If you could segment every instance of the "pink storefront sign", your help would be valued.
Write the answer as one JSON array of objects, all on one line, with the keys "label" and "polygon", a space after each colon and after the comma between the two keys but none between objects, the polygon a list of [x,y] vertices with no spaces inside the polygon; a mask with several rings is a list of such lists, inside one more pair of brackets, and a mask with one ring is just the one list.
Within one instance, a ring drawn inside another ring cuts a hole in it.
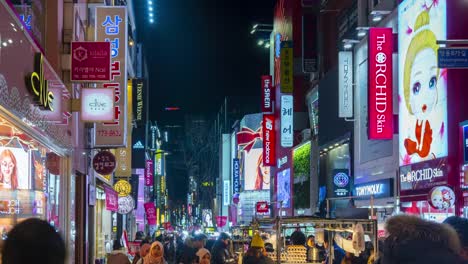
[{"label": "pink storefront sign", "polygon": [[147,220],[149,225],[156,225],[156,210],[154,204],[155,203],[150,202],[144,204],[146,215]]},{"label": "pink storefront sign", "polygon": [[149,159],[150,160],[146,160],[145,173],[145,186],[153,186],[154,182],[154,173],[153,160]]},{"label": "pink storefront sign", "polygon": [[117,212],[118,210],[118,196],[117,192],[113,189],[109,187],[104,187],[104,189],[106,197],[106,209],[113,212]]}]

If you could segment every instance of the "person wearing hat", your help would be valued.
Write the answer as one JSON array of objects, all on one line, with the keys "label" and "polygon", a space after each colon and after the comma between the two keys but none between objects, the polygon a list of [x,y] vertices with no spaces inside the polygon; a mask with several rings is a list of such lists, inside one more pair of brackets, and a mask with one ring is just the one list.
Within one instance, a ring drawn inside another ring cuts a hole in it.
[{"label": "person wearing hat", "polygon": [[243,259],[243,264],[273,264],[274,262],[271,258],[267,257],[266,254],[265,245],[263,240],[258,233],[255,233],[253,237],[251,242],[250,247]]},{"label": "person wearing hat", "polygon": [[230,238],[231,239],[229,235],[223,232],[224,233],[221,233],[214,245],[211,251],[212,255],[211,262],[213,264],[231,264],[235,263],[235,260],[231,255],[229,251],[228,246],[230,242]]}]

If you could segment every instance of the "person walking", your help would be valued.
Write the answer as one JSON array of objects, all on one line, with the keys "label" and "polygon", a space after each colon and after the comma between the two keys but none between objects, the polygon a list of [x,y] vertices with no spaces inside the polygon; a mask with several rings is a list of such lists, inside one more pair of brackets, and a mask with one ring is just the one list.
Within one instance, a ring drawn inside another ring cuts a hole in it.
[{"label": "person walking", "polygon": [[268,253],[266,252],[264,242],[262,238],[256,233],[253,237],[249,248],[246,254],[243,259],[242,263],[245,264],[273,264],[274,262],[272,259],[265,255]]},{"label": "person walking", "polygon": [[135,263],[135,259],[134,262],[134,264],[143,264],[143,261],[144,257],[148,255],[150,251],[151,245],[148,243],[146,243],[142,245],[139,252],[139,258]]},{"label": "person walking", "polygon": [[143,259],[143,264],[167,264],[167,263],[164,258],[164,248],[161,242],[157,241],[152,244],[149,252]]},{"label": "person walking", "polygon": [[212,256],[211,261],[212,264],[231,264],[235,263],[235,260],[231,255],[228,249],[228,246],[230,242],[230,236],[224,232],[220,234],[220,235],[213,246],[212,250],[211,251]]},{"label": "person walking", "polygon": [[107,262],[109,264],[131,264],[128,257],[127,257],[126,253],[123,249],[123,247],[121,244],[120,240],[114,240],[113,245],[113,251],[108,255]]},{"label": "person walking", "polygon": [[211,262],[211,253],[205,248],[201,248],[197,251],[196,255],[198,259],[198,263],[201,264],[210,264]]},{"label": "person walking", "polygon": [[1,260],[3,264],[28,264],[32,263],[39,264],[64,264],[66,256],[66,247],[63,239],[50,224],[46,221],[34,218],[30,218],[25,220],[18,224],[7,234],[7,238],[4,242],[2,250]]}]

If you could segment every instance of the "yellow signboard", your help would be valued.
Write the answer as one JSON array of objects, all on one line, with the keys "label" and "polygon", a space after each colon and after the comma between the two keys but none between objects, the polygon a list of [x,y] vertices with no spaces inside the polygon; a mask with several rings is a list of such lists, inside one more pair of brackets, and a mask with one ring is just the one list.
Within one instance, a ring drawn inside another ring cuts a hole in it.
[{"label": "yellow signboard", "polygon": [[[118,177],[131,177],[131,170],[132,148],[131,140],[132,138],[132,123],[128,121],[127,126],[127,136],[126,147],[122,148],[117,148],[115,154],[117,162],[117,166],[114,174]],[[132,103],[132,90],[133,88],[131,80],[127,82],[127,116],[131,117],[133,112]]]},{"label": "yellow signboard", "polygon": [[282,93],[293,93],[293,46],[291,41],[285,41],[281,43],[280,58],[280,88]]}]

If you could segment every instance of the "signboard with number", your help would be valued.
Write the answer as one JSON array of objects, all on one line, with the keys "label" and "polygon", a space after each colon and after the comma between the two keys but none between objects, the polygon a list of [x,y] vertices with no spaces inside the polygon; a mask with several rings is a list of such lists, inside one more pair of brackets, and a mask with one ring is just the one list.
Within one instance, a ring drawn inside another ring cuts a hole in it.
[{"label": "signboard with number", "polygon": [[468,48],[439,48],[438,51],[438,68],[468,68]]},{"label": "signboard with number", "polygon": [[293,45],[292,41],[281,41],[280,60],[280,87],[282,93],[293,93]]},{"label": "signboard with number", "polygon": [[293,96],[291,95],[282,95],[281,98],[281,114],[280,112],[281,118],[281,132],[280,130],[281,138],[281,146],[284,147],[292,147],[293,145]]},{"label": "signboard with number", "polygon": [[111,78],[111,56],[110,51],[111,47],[110,42],[104,42],[71,42],[71,81],[76,82],[90,82],[109,81]]},{"label": "signboard with number", "polygon": [[93,167],[94,169],[98,174],[105,175],[111,174],[115,169],[116,167],[116,161],[115,157],[111,152],[107,151],[101,151],[94,156],[93,161]]},{"label": "signboard with number", "polygon": [[126,65],[128,36],[127,35],[127,9],[123,6],[118,6],[106,7],[100,6],[96,8],[96,41],[103,41],[110,42],[111,53],[111,66],[110,81],[102,83],[102,88],[111,89],[115,91],[114,104],[114,119],[112,122],[96,123],[95,128],[94,147],[125,147],[127,139],[127,84],[127,69]]}]

